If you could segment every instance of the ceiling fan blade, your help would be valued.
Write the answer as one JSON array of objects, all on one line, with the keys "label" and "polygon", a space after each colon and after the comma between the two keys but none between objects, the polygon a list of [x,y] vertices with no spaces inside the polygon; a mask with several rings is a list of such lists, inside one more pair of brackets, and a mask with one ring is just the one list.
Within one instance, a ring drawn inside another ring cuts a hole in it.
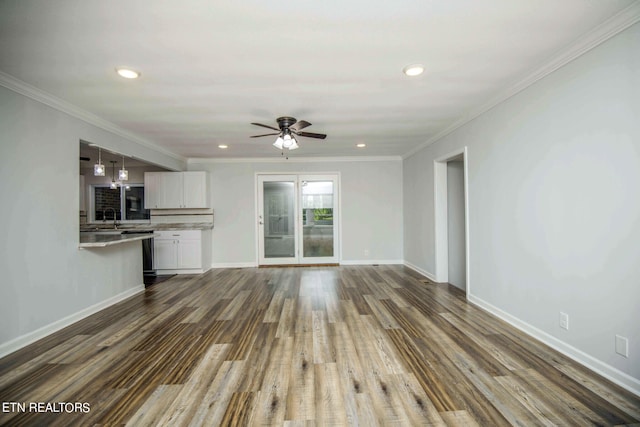
[{"label": "ceiling fan blade", "polygon": [[299,131],[311,125],[312,124],[304,120],[301,120],[290,126],[288,127],[291,129],[295,131]]},{"label": "ceiling fan blade", "polygon": [[250,123],[253,125],[259,126],[267,128],[278,131],[280,131],[280,129],[271,126],[258,123]]},{"label": "ceiling fan blade", "polygon": [[321,139],[324,139],[328,136],[325,134],[314,133],[306,132],[295,132],[295,134],[300,136],[305,137]]},{"label": "ceiling fan blade", "polygon": [[279,131],[278,133],[273,133],[265,134],[250,136],[252,138],[262,137],[267,136],[271,136],[280,135]]}]

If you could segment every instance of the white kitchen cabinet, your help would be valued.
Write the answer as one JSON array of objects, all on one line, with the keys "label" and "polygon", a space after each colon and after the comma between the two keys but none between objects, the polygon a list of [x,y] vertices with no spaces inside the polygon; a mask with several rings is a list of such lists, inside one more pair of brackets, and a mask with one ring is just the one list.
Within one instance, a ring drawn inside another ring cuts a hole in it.
[{"label": "white kitchen cabinet", "polygon": [[197,273],[206,271],[210,268],[211,262],[211,230],[178,230],[174,231],[155,231],[159,235],[154,238],[154,268],[159,274],[178,273]]},{"label": "white kitchen cabinet", "polygon": [[210,208],[209,196],[208,173],[203,171],[189,171],[182,173],[183,177],[183,186],[184,190],[183,197],[184,208]]},{"label": "white kitchen cabinet", "polygon": [[202,268],[202,247],[201,238],[196,239],[181,239],[178,244],[178,268],[187,269],[191,269],[193,268],[198,269]]},{"label": "white kitchen cabinet", "polygon": [[158,208],[183,208],[183,186],[182,173],[161,173],[159,176],[159,204]]},{"label": "white kitchen cabinet", "polygon": [[169,209],[192,208],[210,208],[210,203],[208,179],[208,174],[204,171],[190,171],[186,172],[145,172],[145,209]]},{"label": "white kitchen cabinet", "polygon": [[160,176],[161,172],[145,172],[144,177],[144,205],[145,209],[153,209],[158,208],[158,205],[161,204],[160,200]]},{"label": "white kitchen cabinet", "polygon": [[177,245],[175,239],[158,237],[154,239],[154,269],[158,270],[167,269],[177,269],[178,265],[177,261],[178,257],[177,252]]}]

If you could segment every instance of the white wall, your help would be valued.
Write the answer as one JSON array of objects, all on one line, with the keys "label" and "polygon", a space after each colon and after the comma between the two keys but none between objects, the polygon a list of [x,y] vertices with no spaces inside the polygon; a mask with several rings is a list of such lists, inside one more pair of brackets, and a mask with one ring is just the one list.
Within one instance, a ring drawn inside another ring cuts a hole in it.
[{"label": "white wall", "polygon": [[447,207],[448,255],[448,282],[453,285],[466,291],[465,217],[464,194],[464,165],[462,161],[451,161],[447,163]]},{"label": "white wall", "polygon": [[[101,252],[78,249],[79,217],[79,193],[78,188],[80,139],[91,141],[115,151],[126,152],[172,169],[184,168],[184,163],[124,139],[6,88],[0,85],[0,198],[3,204],[0,214],[0,223],[3,227],[3,240],[0,246],[0,296],[0,354],[12,346],[6,344],[28,336],[40,328],[44,328],[141,285],[142,276],[137,275],[138,266],[131,255],[139,245],[122,245],[120,255],[108,249]],[[103,267],[105,258],[116,262],[120,259],[121,270],[107,273]]]},{"label": "white wall", "polygon": [[[640,24],[636,24],[404,161],[404,260],[428,272],[434,272],[433,203],[433,159],[468,145],[470,255],[470,300],[482,305],[627,386],[640,392],[640,226],[640,40]],[[629,359],[617,355],[614,350],[615,333],[630,338]],[[557,322],[560,310],[570,315],[570,331],[560,329]]]},{"label": "white wall", "polygon": [[[188,170],[206,170],[210,172],[212,193],[212,204],[215,214],[213,234],[213,266],[237,266],[256,265],[257,259],[256,230],[256,172],[311,173],[339,172],[341,179],[340,185],[342,204],[341,220],[342,226],[342,259],[344,263],[355,262],[376,263],[399,262],[403,259],[402,250],[402,191],[402,161],[398,159],[370,161],[301,161],[291,160],[191,163]],[[369,249],[369,256],[363,252]]]},{"label": "white wall", "polygon": [[[167,170],[153,165],[147,166],[139,166],[131,167],[127,166],[126,168],[129,173],[127,184],[144,184],[144,172],[165,171]],[[88,186],[98,184],[110,184],[112,180],[112,172],[110,166],[107,166],[108,170],[105,176],[94,176],[93,171],[93,165],[89,168],[85,167],[81,168],[80,173],[85,175],[85,184]],[[116,166],[116,182],[117,180],[118,169],[122,166]]]}]

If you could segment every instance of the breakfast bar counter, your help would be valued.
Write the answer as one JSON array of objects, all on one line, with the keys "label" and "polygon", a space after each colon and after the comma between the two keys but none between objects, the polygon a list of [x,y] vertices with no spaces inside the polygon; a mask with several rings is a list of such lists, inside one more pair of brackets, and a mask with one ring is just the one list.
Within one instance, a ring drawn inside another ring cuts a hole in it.
[{"label": "breakfast bar counter", "polygon": [[98,248],[136,241],[141,240],[150,239],[157,235],[154,233],[133,233],[123,234],[119,233],[89,232],[80,232],[79,248]]}]

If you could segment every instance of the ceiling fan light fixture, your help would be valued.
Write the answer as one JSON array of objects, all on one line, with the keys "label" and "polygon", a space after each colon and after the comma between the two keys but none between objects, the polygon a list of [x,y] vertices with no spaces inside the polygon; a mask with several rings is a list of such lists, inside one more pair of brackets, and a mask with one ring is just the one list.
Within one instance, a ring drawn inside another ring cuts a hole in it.
[{"label": "ceiling fan light fixture", "polygon": [[424,71],[424,66],[421,64],[410,64],[412,65],[408,65],[403,68],[403,73],[408,76],[410,77],[414,77],[419,75],[423,73]]},{"label": "ceiling fan light fixture", "polygon": [[116,68],[116,72],[122,77],[128,79],[135,79],[140,77],[141,73],[132,69],[131,69],[124,67],[118,67],[120,68]]},{"label": "ceiling fan light fixture", "polygon": [[276,131],[276,133],[270,133],[250,136],[253,138],[277,135],[277,139],[272,145],[283,152],[284,149],[291,150],[299,149],[298,141],[294,136],[320,139],[324,139],[328,136],[326,134],[307,132],[303,132],[302,130],[312,125],[305,120],[299,120],[288,116],[278,117],[277,121],[278,127],[252,122],[251,124]]},{"label": "ceiling fan light fixture", "polygon": [[283,147],[289,149],[295,142],[295,140],[293,140],[290,134],[285,134],[283,138]]}]

